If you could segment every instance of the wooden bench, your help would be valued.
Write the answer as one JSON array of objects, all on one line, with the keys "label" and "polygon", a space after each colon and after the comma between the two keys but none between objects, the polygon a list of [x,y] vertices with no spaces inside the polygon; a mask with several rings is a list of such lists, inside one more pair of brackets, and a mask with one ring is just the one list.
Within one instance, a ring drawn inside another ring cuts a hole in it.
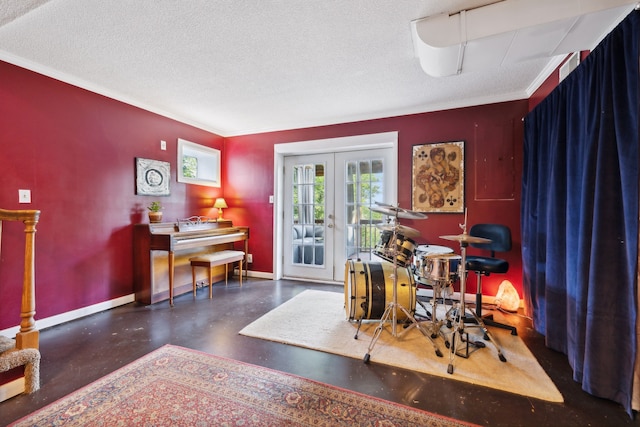
[{"label": "wooden bench", "polygon": [[237,261],[239,261],[239,268],[240,286],[242,286],[243,267],[243,263],[245,256],[245,252],[232,250],[225,250],[192,258],[190,260],[192,272],[193,292],[195,298],[196,293],[196,267],[204,267],[208,268],[209,289],[209,298],[212,298],[213,272],[213,268],[221,265],[225,265],[225,286],[227,285],[228,279],[228,265]]}]

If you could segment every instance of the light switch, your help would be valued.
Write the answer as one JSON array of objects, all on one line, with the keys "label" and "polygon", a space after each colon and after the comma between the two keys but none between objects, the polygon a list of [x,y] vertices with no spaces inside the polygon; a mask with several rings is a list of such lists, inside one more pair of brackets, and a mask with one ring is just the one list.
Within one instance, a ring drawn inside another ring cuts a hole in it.
[{"label": "light switch", "polygon": [[30,190],[26,189],[19,189],[19,203],[31,203],[31,194]]},{"label": "light switch", "polygon": [[164,140],[159,141],[161,142],[161,150],[166,150],[166,141]]}]

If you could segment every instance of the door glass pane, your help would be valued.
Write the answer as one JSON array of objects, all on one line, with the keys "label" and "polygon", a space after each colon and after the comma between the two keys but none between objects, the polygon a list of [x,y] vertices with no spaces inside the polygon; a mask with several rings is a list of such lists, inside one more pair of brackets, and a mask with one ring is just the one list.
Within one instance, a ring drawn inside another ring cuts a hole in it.
[{"label": "door glass pane", "polygon": [[301,164],[294,166],[293,181],[292,220],[292,264],[320,266],[324,265],[325,191],[325,164]]},{"label": "door glass pane", "polygon": [[365,160],[363,161],[352,161],[346,162],[345,215],[346,220],[345,235],[345,244],[347,259],[358,259],[371,260],[371,253],[380,239],[381,231],[376,225],[383,223],[383,215],[370,209],[377,202],[383,202],[382,198],[384,194],[383,182],[383,160]]}]

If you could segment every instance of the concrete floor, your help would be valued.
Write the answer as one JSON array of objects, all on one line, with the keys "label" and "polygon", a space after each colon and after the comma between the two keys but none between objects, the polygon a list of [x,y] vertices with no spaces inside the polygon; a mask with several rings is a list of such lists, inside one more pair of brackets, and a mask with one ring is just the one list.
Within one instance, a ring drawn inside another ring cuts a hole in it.
[{"label": "concrete floor", "polygon": [[173,309],[165,301],[148,307],[133,303],[40,331],[40,349],[42,354],[41,389],[32,395],[20,395],[0,404],[0,424],[5,425],[38,409],[166,344],[178,345],[290,373],[461,420],[487,426],[607,426],[640,425],[637,419],[632,420],[618,404],[594,397],[582,391],[579,384],[574,382],[566,357],[545,347],[544,338],[532,330],[530,320],[515,314],[508,319],[518,328],[518,335],[524,340],[563,395],[566,401],[560,405],[447,379],[344,357],[239,335],[238,330],[307,288],[344,293],[342,286],[308,283],[286,280],[277,281],[249,279],[240,288],[236,277],[225,287],[224,282],[214,285],[213,299],[209,301],[207,289],[199,289],[195,300],[190,293],[177,297]]}]

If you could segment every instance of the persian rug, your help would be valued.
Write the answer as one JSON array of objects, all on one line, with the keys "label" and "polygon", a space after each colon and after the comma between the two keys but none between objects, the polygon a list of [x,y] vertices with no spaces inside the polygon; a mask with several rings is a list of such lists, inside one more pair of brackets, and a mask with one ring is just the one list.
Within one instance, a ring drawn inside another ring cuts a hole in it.
[{"label": "persian rug", "polygon": [[466,423],[346,390],[293,375],[176,346],[167,345],[10,425],[12,426],[118,426],[240,426],[471,426]]},{"label": "persian rug", "polygon": [[[386,325],[372,349],[368,352],[375,328],[381,323],[377,320],[364,321],[360,330],[358,339],[354,339],[358,324],[347,320],[344,294],[340,293],[314,290],[305,290],[242,329],[239,334],[322,351],[363,360],[366,354],[370,355],[370,363],[379,363],[488,387],[552,402],[563,402],[563,397],[536,359],[521,339],[505,330],[489,327],[490,333],[496,341],[508,362],[501,362],[494,346],[482,339],[482,331],[478,328],[465,328],[470,334],[470,341],[484,341],[487,347],[476,349],[466,358],[458,356],[452,357],[441,336],[434,340],[444,357],[437,357],[430,341],[416,327],[402,331],[402,325],[396,325],[396,336],[394,336],[390,322]],[[505,321],[498,311],[495,315],[496,321]],[[451,361],[455,371],[449,375],[448,366]],[[420,313],[421,307],[418,303],[416,311]]]}]

